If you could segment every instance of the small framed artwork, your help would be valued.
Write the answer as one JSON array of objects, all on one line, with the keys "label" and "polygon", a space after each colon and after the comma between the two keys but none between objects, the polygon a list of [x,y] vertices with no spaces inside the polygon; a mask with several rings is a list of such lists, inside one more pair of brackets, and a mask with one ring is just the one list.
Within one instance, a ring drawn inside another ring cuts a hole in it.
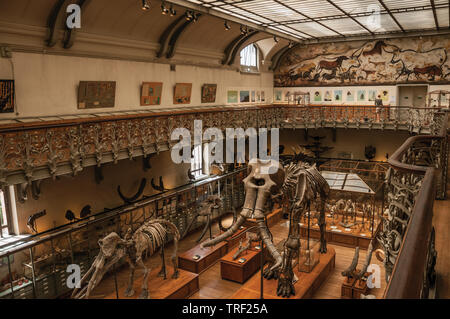
[{"label": "small framed artwork", "polygon": [[141,106],[154,105],[161,105],[162,87],[163,83],[161,82],[143,82],[142,84],[141,95]]},{"label": "small framed artwork", "polygon": [[15,91],[14,90],[14,80],[0,80],[0,113],[7,113],[14,112]]},{"label": "small framed artwork", "polygon": [[366,99],[366,91],[364,90],[358,90],[357,100],[361,102],[361,101],[365,101]]},{"label": "small framed artwork", "polygon": [[340,102],[342,102],[342,90],[334,90],[334,100]]},{"label": "small framed artwork", "polygon": [[246,103],[250,102],[250,91],[240,91],[240,103]]},{"label": "small framed artwork", "polygon": [[232,103],[238,103],[238,91],[236,90],[230,90],[232,91],[227,91],[227,103],[231,104]]},{"label": "small framed artwork", "polygon": [[192,83],[177,83],[175,86],[173,103],[176,104],[190,104],[191,99],[192,87]]},{"label": "small framed artwork", "polygon": [[265,91],[261,91],[261,102],[265,102]]},{"label": "small framed artwork", "polygon": [[332,97],[331,92],[327,90],[325,93],[324,100],[325,101],[329,102],[332,101]]},{"label": "small framed artwork", "polygon": [[383,90],[378,93],[381,97],[382,101],[387,102],[389,101],[389,92],[385,90]]},{"label": "small framed artwork", "polygon": [[320,91],[315,91],[314,94],[314,101],[317,102],[321,102],[322,100],[322,95]]},{"label": "small framed artwork", "polygon": [[201,99],[201,103],[214,103],[216,99],[217,85],[218,84],[205,84],[202,86]]},{"label": "small framed artwork", "polygon": [[274,94],[274,98],[275,102],[281,102],[282,100],[282,91],[280,90],[276,90]]},{"label": "small framed artwork", "polygon": [[376,91],[374,90],[369,90],[368,96],[368,100],[371,101],[375,101],[376,97]]},{"label": "small framed artwork", "polygon": [[254,103],[256,102],[256,92],[255,91],[251,91],[251,102]]},{"label": "small framed artwork", "polygon": [[115,99],[116,81],[80,81],[78,89],[78,109],[101,108],[114,107],[115,103]]},{"label": "small framed artwork", "polygon": [[355,98],[354,93],[352,90],[347,90],[346,95],[346,101],[349,102],[353,102]]}]

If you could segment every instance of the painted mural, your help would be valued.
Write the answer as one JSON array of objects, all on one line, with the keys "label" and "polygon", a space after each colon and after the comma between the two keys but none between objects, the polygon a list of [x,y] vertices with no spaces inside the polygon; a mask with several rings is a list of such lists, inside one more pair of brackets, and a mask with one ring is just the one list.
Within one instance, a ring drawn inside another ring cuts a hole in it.
[{"label": "painted mural", "polygon": [[423,37],[422,39],[416,38],[406,38],[363,42],[361,41],[310,45],[306,51],[304,47],[294,49],[285,56],[274,76],[275,87],[339,85],[384,85],[404,83],[425,83],[446,84],[450,83],[450,63],[448,55],[450,48],[450,39],[441,37]]}]

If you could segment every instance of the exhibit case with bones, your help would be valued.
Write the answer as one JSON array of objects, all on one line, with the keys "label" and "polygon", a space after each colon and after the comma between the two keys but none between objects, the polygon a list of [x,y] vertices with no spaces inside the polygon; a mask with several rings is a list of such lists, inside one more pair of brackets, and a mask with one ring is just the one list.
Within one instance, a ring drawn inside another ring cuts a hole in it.
[{"label": "exhibit case with bones", "polygon": [[[371,239],[375,237],[381,220],[382,212],[382,201],[376,200],[376,192],[369,187],[357,174],[353,173],[322,171],[321,173],[330,186],[330,195],[325,206],[326,208],[326,224],[327,238],[328,242],[336,243],[351,247],[358,247],[367,248]],[[310,233],[312,238],[317,238],[319,229],[318,216],[317,210],[313,205],[311,209]],[[301,222],[302,232],[302,238],[307,238],[308,230],[308,216],[306,213]]]}]

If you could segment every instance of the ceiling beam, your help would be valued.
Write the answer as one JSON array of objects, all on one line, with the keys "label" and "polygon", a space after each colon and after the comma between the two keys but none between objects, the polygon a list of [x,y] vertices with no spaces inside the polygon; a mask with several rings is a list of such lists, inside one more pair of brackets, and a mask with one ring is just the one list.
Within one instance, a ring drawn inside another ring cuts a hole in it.
[{"label": "ceiling beam", "polygon": [[[68,28],[67,23],[65,26],[66,28],[63,41],[63,47],[66,49],[68,49],[72,47],[73,43],[73,38],[75,31],[75,29]],[[86,4],[91,0],[78,0],[78,2],[77,3],[81,10],[85,9]]]},{"label": "ceiling beam", "polygon": [[45,43],[48,47],[52,47],[56,44],[55,35],[56,23],[61,14],[63,6],[66,1],[67,0],[57,0],[51,10],[47,19],[47,24],[48,34]]},{"label": "ceiling beam", "polygon": [[225,50],[224,57],[223,61],[222,62],[223,65],[232,65],[236,56],[238,52],[245,42],[247,42],[250,38],[259,33],[259,31],[254,30],[250,30],[249,33],[242,35],[239,36],[230,43]]},{"label": "ceiling beam", "polygon": [[283,38],[289,40],[296,41],[300,40],[298,36],[294,36],[265,27],[255,23],[250,22],[244,19],[209,8],[184,0],[167,0],[164,2],[169,3],[200,12],[225,20],[239,24],[247,26],[252,29]]},{"label": "ceiling beam", "polygon": [[331,0],[327,0],[327,2],[334,6],[334,7],[340,11],[349,18],[353,20],[355,22],[360,26],[370,33],[372,35],[374,35],[374,33],[369,29],[353,17],[348,13],[341,8],[333,2]]},{"label": "ceiling beam", "polygon": [[307,19],[311,19],[314,22],[318,24],[339,35],[340,36],[345,37],[344,35],[337,31],[333,29],[311,17],[310,17],[303,13],[285,4],[278,0],[273,0],[277,3],[294,12],[307,18]]},{"label": "ceiling beam", "polygon": [[403,27],[398,21],[393,14],[385,4],[383,1],[384,0],[378,0],[379,2],[388,13],[393,20],[401,30],[402,32],[406,32],[405,31]]},{"label": "ceiling beam", "polygon": [[436,11],[435,4],[434,0],[430,0],[430,2],[432,9],[434,19],[436,27],[436,30],[439,30],[440,29],[439,25]]},{"label": "ceiling beam", "polygon": [[[193,20],[188,20],[190,21],[185,21],[182,25],[178,27],[171,37],[169,43],[168,52],[167,50],[166,57],[168,58],[172,58],[175,54],[176,48],[179,41],[178,41],[181,35],[186,29],[187,27],[193,23],[197,23]],[[200,19],[201,15],[202,14],[198,14],[198,19]]]},{"label": "ceiling beam", "polygon": [[173,35],[181,25],[183,25],[185,19],[184,15],[181,15],[166,28],[161,35],[159,39],[160,48],[157,54],[157,58],[161,58],[167,55],[167,53],[169,50],[170,46],[170,42]]}]

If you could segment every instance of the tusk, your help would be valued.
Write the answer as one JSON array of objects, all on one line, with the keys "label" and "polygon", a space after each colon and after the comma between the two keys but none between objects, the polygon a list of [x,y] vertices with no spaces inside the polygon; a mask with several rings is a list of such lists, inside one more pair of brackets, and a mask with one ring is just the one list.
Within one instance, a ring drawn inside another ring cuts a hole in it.
[{"label": "tusk", "polygon": [[244,223],[246,219],[242,216],[240,215],[237,220],[228,230],[217,237],[206,241],[202,243],[201,244],[201,248],[212,246],[226,239],[236,233],[239,229]]}]

